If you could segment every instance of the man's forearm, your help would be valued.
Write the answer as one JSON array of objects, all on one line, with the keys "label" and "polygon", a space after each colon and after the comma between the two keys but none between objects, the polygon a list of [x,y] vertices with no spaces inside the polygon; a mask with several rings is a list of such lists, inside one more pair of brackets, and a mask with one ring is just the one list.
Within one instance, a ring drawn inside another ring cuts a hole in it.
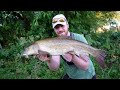
[{"label": "man's forearm", "polygon": [[[79,57],[75,55],[72,55],[72,62],[79,68],[84,69],[82,70],[87,70],[89,65],[89,59],[88,61],[89,58],[87,56],[83,57]],[[87,60],[86,61],[86,59],[87,59]]]},{"label": "man's forearm", "polygon": [[47,64],[50,70],[54,71],[58,70],[58,69],[60,65],[60,58],[57,56],[51,56],[50,60],[47,61]]}]

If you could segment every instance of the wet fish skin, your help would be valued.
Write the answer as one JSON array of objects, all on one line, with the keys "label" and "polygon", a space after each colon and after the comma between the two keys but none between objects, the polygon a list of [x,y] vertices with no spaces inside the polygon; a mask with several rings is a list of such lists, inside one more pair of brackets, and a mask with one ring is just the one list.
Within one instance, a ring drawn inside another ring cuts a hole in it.
[{"label": "wet fish skin", "polygon": [[93,47],[87,44],[77,40],[74,40],[69,37],[70,38],[66,37],[53,37],[55,38],[50,38],[44,39],[37,41],[28,47],[27,47],[23,53],[23,56],[25,56],[39,54],[38,50],[39,51],[41,51],[41,55],[43,52],[44,54],[55,55],[63,55],[67,53],[67,52],[71,52],[72,51],[77,55],[79,56],[81,54],[87,53],[93,56],[103,69],[104,67],[105,69],[105,60],[104,62],[106,55],[106,51],[99,49]]}]

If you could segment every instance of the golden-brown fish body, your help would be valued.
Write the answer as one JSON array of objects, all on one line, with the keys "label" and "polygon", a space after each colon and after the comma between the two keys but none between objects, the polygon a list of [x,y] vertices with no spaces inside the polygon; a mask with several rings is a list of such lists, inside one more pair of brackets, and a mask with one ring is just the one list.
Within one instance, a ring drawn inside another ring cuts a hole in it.
[{"label": "golden-brown fish body", "polygon": [[104,63],[104,59],[106,55],[105,51],[104,51],[100,49],[95,48],[89,45],[84,43],[77,40],[74,40],[70,38],[64,37],[56,37],[54,38],[49,38],[37,41],[33,44],[31,45],[27,48],[26,49],[23,54],[25,56],[37,54],[39,54],[38,51],[42,51],[46,53],[46,54],[53,55],[63,55],[67,53],[68,52],[75,52],[73,53],[79,56],[81,54],[87,53],[91,55],[96,58],[97,61],[103,68],[105,64]]}]

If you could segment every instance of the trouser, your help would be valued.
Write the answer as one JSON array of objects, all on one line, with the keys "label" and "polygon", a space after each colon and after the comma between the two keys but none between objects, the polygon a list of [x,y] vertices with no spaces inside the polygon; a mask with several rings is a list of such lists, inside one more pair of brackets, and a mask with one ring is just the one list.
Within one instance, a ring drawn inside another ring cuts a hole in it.
[{"label": "trouser", "polygon": [[[66,74],[61,78],[64,79],[73,79],[71,78]],[[95,75],[90,79],[96,79],[96,75]]]}]

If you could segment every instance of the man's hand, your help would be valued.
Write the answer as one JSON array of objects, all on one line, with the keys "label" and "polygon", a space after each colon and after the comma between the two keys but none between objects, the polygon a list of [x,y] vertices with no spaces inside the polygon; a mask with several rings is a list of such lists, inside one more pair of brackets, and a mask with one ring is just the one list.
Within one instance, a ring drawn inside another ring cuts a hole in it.
[{"label": "man's hand", "polygon": [[46,54],[40,54],[36,55],[37,58],[42,61],[49,61],[50,59],[50,57]]},{"label": "man's hand", "polygon": [[69,52],[62,56],[64,57],[66,61],[71,62],[72,61],[72,57],[74,54],[74,52],[70,51],[72,52]]}]

